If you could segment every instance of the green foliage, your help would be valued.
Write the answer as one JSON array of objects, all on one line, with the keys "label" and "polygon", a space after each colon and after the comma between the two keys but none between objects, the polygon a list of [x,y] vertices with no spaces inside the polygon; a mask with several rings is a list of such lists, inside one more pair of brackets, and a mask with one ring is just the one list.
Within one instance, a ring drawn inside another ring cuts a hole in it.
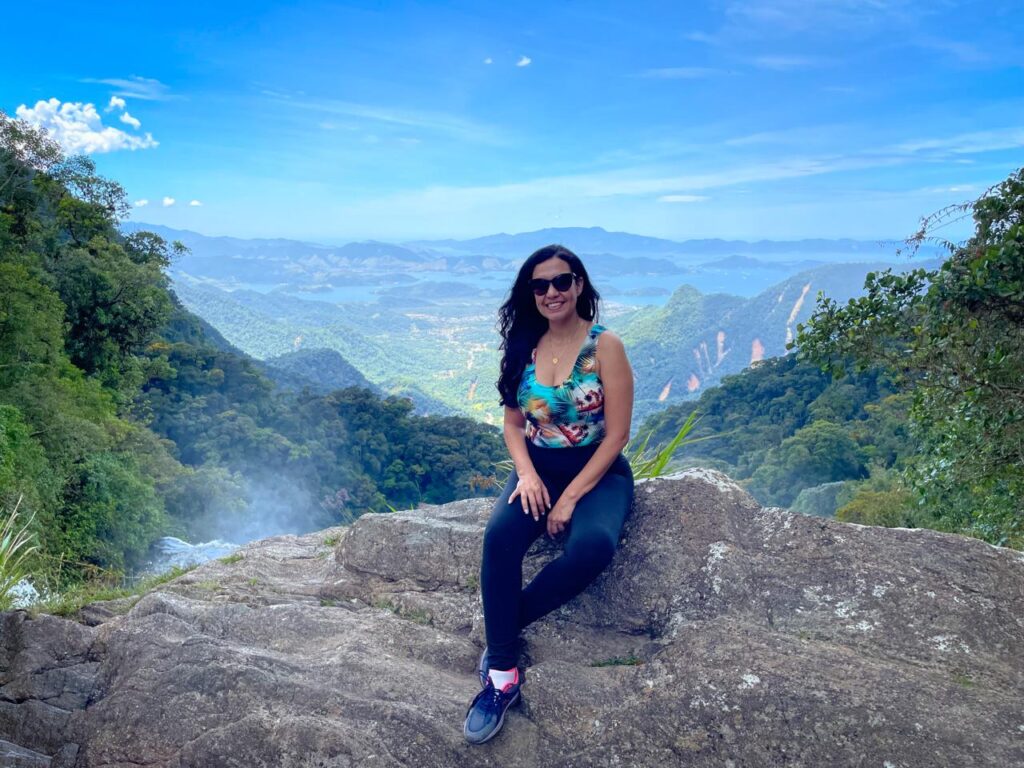
[{"label": "green foliage", "polygon": [[31,606],[30,611],[34,616],[43,613],[68,617],[73,616],[86,606],[93,603],[134,598],[125,602],[121,610],[126,611],[130,609],[141,595],[194,569],[196,566],[181,567],[175,566],[162,574],[149,576],[139,581],[132,586],[123,586],[118,578],[114,584],[109,577],[79,582],[42,601]]},{"label": "green foliage", "polygon": [[[139,430],[119,412],[138,380],[138,349],[164,321],[169,302],[159,261],[140,257],[141,246],[126,243],[116,230],[117,218],[127,209],[120,186],[97,175],[88,158],[66,158],[46,135],[0,113],[0,294],[5,298],[0,311],[0,499],[20,495],[37,522],[43,561],[81,561],[81,567],[120,566],[139,558],[149,542],[143,540],[159,526],[163,507],[154,495],[150,471],[126,457]],[[145,458],[170,458],[159,447]]]},{"label": "green foliage", "polygon": [[[20,497],[35,516],[47,576],[64,584],[97,572],[113,574],[142,563],[153,540],[166,533],[212,536],[239,527],[265,500],[267,487],[282,493],[275,503],[289,508],[296,525],[308,527],[351,521],[365,510],[446,501],[472,494],[493,481],[489,468],[501,446],[496,430],[464,419],[417,419],[405,398],[382,398],[355,387],[326,395],[278,393],[259,365],[232,350],[221,337],[183,309],[170,292],[164,270],[184,248],[145,231],[123,236],[117,226],[128,208],[121,185],[99,176],[90,158],[65,156],[45,134],[0,113],[0,352],[0,503]],[[383,344],[381,357],[395,359],[390,344]]]},{"label": "green foliage", "polygon": [[617,656],[602,660],[591,662],[590,666],[600,668],[600,667],[621,666],[638,666],[644,663],[643,659],[631,652],[625,656]]},{"label": "green foliage", "polygon": [[[898,373],[901,386],[914,397],[910,411],[911,431],[921,458],[906,469],[906,477],[918,496],[928,524],[944,529],[962,531],[1002,545],[1024,546],[1024,191],[1024,171],[1017,171],[970,206],[977,229],[966,243],[952,248],[950,256],[936,271],[917,270],[901,276],[887,271],[867,275],[865,295],[842,306],[822,298],[808,325],[799,327],[798,344],[804,357],[841,373],[850,358],[858,369],[882,365]],[[953,209],[926,220],[914,243],[927,240],[929,228],[950,217]]]},{"label": "green foliage", "polygon": [[55,490],[50,479],[50,467],[41,445],[32,436],[18,409],[8,405],[0,405],[0,508],[11,508],[23,501],[27,509],[37,510],[44,505],[52,506]]},{"label": "green foliage", "polygon": [[806,488],[800,491],[790,506],[791,511],[807,515],[827,517],[831,517],[835,515],[837,509],[842,506],[851,494],[850,483],[845,481],[834,481]]},{"label": "green foliage", "polygon": [[749,489],[754,495],[770,504],[788,506],[793,502],[801,488],[848,479],[867,477],[864,454],[842,425],[826,421],[813,421],[777,446],[768,450],[763,460],[750,478]]},{"label": "green foliage", "polygon": [[911,492],[903,489],[895,489],[883,491],[875,491],[867,490],[857,493],[851,500],[836,511],[836,518],[844,522],[893,527],[919,527],[920,518],[914,496]]},{"label": "green foliage", "polygon": [[663,446],[653,452],[647,447],[652,433],[648,432],[642,440],[633,439],[624,452],[629,461],[635,480],[655,478],[662,476],[677,451],[682,447],[691,445],[699,440],[709,438],[687,439],[696,422],[697,414],[694,410],[690,414],[674,436]]},{"label": "green foliage", "polygon": [[[720,386],[704,392],[699,401],[670,407],[646,420],[642,428],[654,443],[667,444],[698,410],[702,416],[690,433],[685,462],[719,469],[747,485],[749,490],[764,504],[791,504],[802,490],[826,483],[864,477],[872,467],[887,468],[912,450],[904,423],[906,402],[893,394],[891,378],[878,368],[836,381],[813,365],[789,356],[767,360],[737,375],[725,377]],[[838,457],[820,453],[838,449]]]},{"label": "green foliage", "polygon": [[58,548],[74,559],[93,563],[103,568],[122,570],[142,563],[150,545],[166,528],[164,506],[153,487],[130,455],[114,452],[103,452],[86,458],[71,478],[66,495],[67,505],[58,517]]},{"label": "green foliage", "polygon": [[0,611],[9,609],[12,601],[11,590],[30,573],[31,559],[38,549],[38,545],[34,543],[31,531],[33,521],[31,516],[23,521],[19,516],[19,500],[0,525]]}]

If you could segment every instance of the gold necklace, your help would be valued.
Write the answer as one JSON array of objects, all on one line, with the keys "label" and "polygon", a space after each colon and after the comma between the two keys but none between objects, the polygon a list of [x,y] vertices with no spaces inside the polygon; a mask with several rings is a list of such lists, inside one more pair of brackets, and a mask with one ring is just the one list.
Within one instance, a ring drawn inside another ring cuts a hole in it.
[{"label": "gold necklace", "polygon": [[[560,347],[552,357],[552,364],[557,365],[560,356],[562,356],[562,350],[565,347]],[[579,324],[578,322],[576,328],[573,334],[569,339],[570,349],[571,350],[577,334],[579,329]],[[553,340],[549,340],[553,347],[554,345]]]}]

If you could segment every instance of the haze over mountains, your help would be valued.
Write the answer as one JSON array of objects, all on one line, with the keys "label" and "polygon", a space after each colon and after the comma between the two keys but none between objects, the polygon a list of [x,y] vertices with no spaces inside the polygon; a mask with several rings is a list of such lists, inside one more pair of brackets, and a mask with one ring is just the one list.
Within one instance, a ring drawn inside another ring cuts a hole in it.
[{"label": "haze over mountains", "polygon": [[412,242],[407,245],[437,250],[446,249],[457,252],[484,253],[522,259],[532,251],[550,243],[563,243],[579,253],[612,253],[628,257],[653,256],[669,257],[683,263],[698,258],[739,254],[786,255],[802,254],[819,256],[826,254],[834,257],[845,256],[852,258],[877,258],[883,249],[891,246],[870,241],[813,239],[793,241],[779,241],[763,240],[755,242],[718,239],[701,239],[676,241],[621,232],[609,232],[600,227],[547,228],[531,232],[510,235],[504,233],[466,240],[429,240]]},{"label": "haze over mountains", "polygon": [[[518,262],[538,248],[551,243],[563,243],[581,255],[605,254],[633,258],[662,258],[678,265],[696,266],[711,259],[740,256],[759,257],[768,264],[800,257],[826,262],[876,260],[894,257],[899,241],[868,241],[848,239],[809,239],[790,241],[761,240],[754,242],[718,239],[675,241],[621,232],[609,232],[599,227],[551,228],[511,235],[505,233],[464,240],[425,240],[394,244],[375,241],[353,242],[331,245],[285,239],[245,239],[223,236],[211,237],[194,232],[138,222],[124,223],[125,231],[148,230],[171,240],[179,240],[192,250],[191,258],[204,260],[218,257],[238,260],[255,259],[272,262],[313,256],[330,257],[330,263],[350,265],[379,266],[390,261],[429,264],[453,255],[492,257]],[[921,252],[922,256],[937,256],[937,249],[927,245]],[[498,263],[488,263],[485,268],[499,267]]]},{"label": "haze over mountains", "polygon": [[[759,241],[706,240],[679,242],[590,228],[549,229],[515,235],[397,244],[366,242],[331,246],[284,239],[250,240],[147,227],[166,238],[181,241],[192,251],[172,264],[171,274],[181,300],[243,351],[272,365],[279,382],[321,390],[366,382],[385,392],[411,397],[422,412],[462,412],[490,422],[498,417],[492,385],[498,363],[495,314],[523,258],[538,246],[561,241],[581,255],[606,301],[602,320],[623,336],[637,379],[637,419],[700,392],[761,359],[784,354],[798,324],[811,316],[819,290],[839,302],[860,294],[866,272],[909,263],[878,243],[851,240]],[[910,266],[930,263],[919,255]]]}]

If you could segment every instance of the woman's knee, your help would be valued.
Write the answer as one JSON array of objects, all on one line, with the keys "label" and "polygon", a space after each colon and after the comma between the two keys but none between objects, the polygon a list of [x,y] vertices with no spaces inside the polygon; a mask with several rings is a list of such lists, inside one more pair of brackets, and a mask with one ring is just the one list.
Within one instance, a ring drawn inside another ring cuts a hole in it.
[{"label": "woman's knee", "polygon": [[485,557],[503,552],[514,552],[520,549],[525,552],[533,538],[530,534],[528,523],[524,514],[513,505],[508,505],[501,508],[496,508],[484,531],[483,540],[483,552]]},{"label": "woman's knee", "polygon": [[571,540],[567,545],[565,553],[573,562],[586,569],[600,571],[610,563],[614,556],[618,544],[617,539],[605,531],[597,530],[588,532]]},{"label": "woman's knee", "polygon": [[483,550],[485,558],[490,553],[501,547],[502,543],[508,541],[507,530],[508,526],[503,524],[502,521],[494,516],[488,523],[485,529],[483,537]]}]

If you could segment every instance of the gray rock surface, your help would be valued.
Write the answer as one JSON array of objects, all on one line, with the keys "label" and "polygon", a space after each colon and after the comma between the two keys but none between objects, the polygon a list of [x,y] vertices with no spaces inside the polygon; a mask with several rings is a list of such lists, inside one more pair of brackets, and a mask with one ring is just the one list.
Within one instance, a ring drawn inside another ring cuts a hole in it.
[{"label": "gray rock surface", "polygon": [[[614,563],[582,596],[527,630],[524,663],[529,664],[523,702],[494,741],[474,748],[460,734],[465,707],[476,691],[475,667],[483,635],[477,584],[481,535],[492,502],[471,500],[409,512],[365,516],[349,528],[261,540],[240,550],[241,560],[207,564],[132,602],[92,606],[76,621],[12,611],[0,616],[0,764],[32,767],[213,766],[514,766],[856,766],[1024,766],[1024,555],[962,537],[922,531],[862,527],[761,508],[726,476],[708,470],[690,470],[675,477],[638,484],[636,505]],[[542,541],[527,557],[528,576],[557,554],[558,546]]]}]

